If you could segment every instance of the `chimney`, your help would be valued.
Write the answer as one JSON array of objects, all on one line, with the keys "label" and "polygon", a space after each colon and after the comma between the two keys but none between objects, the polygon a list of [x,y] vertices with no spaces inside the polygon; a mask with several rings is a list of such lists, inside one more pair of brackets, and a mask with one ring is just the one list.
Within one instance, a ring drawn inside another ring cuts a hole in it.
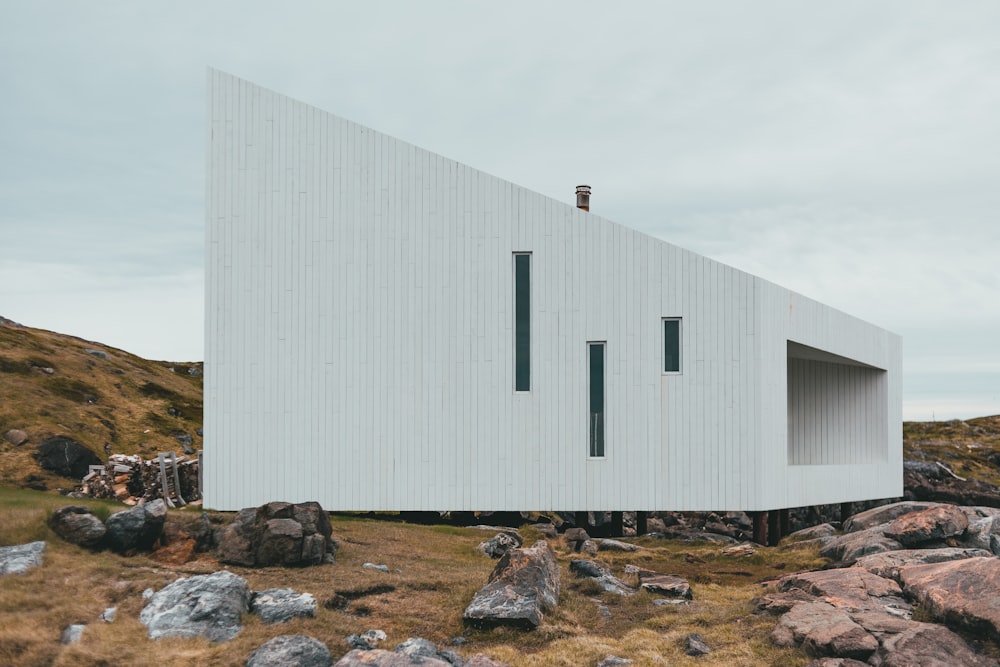
[{"label": "chimney", "polygon": [[588,185],[578,185],[576,189],[576,207],[589,212],[590,208],[590,201],[591,187]]}]

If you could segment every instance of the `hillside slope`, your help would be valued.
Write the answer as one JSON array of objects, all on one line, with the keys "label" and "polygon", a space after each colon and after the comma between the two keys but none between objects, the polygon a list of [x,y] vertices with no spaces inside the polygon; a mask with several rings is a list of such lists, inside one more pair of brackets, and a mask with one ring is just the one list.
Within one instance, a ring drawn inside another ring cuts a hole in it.
[{"label": "hillside slope", "polygon": [[183,451],[177,436],[191,436],[191,447],[201,449],[202,403],[202,364],[150,361],[124,351],[59,333],[25,327],[0,317],[0,435],[16,429],[25,432],[29,439],[19,446],[0,436],[0,484],[41,489],[67,488],[78,482],[42,470],[33,456],[41,442],[58,435],[71,438],[94,452],[102,461],[111,453],[140,454],[150,459],[160,451]]}]

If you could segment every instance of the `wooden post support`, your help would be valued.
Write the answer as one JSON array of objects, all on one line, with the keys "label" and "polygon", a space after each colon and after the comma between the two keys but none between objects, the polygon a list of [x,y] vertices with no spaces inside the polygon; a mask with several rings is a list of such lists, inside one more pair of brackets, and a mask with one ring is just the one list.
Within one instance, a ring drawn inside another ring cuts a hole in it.
[{"label": "wooden post support", "polygon": [[779,511],[776,510],[768,513],[767,528],[767,540],[766,544],[769,546],[776,546],[781,538],[780,532]]},{"label": "wooden post support", "polygon": [[842,525],[852,514],[852,502],[845,502],[841,503],[840,510],[840,518]]},{"label": "wooden post support", "polygon": [[779,511],[779,532],[780,530],[779,540],[790,533],[790,510],[786,508]]},{"label": "wooden post support", "polygon": [[574,515],[575,522],[577,527],[582,528],[589,532],[590,527],[589,520],[588,511],[576,511]]},{"label": "wooden post support", "polygon": [[648,513],[644,511],[636,511],[636,536],[640,536],[645,535],[648,531]]},{"label": "wooden post support", "polygon": [[753,539],[755,543],[762,545],[767,545],[768,529],[768,512],[755,511],[750,513],[753,523]]}]

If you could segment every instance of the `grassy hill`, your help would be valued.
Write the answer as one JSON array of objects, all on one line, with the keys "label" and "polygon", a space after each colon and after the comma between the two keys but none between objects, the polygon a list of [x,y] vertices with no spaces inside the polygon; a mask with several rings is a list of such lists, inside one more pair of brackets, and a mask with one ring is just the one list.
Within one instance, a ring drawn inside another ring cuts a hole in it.
[{"label": "grassy hill", "polygon": [[182,451],[176,436],[184,433],[193,437],[195,450],[201,448],[202,394],[202,364],[150,361],[118,349],[58,333],[20,326],[0,317],[0,435],[14,428],[28,433],[29,441],[17,447],[0,437],[0,484],[47,490],[72,486],[74,481],[44,472],[36,463],[32,455],[39,444],[52,436],[68,436],[87,447],[103,460],[110,453],[140,454],[151,459],[159,451]]}]

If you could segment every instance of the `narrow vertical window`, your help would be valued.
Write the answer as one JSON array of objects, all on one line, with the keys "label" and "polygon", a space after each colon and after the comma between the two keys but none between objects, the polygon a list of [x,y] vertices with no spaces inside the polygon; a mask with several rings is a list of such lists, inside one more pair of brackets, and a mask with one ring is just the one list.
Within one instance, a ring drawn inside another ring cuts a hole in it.
[{"label": "narrow vertical window", "polygon": [[663,361],[663,372],[668,373],[681,373],[681,360],[680,356],[681,350],[681,322],[680,318],[663,318],[663,325],[664,354]]},{"label": "narrow vertical window", "polygon": [[515,391],[530,391],[530,386],[530,283],[530,263],[531,255],[527,253],[514,253],[514,349]]},{"label": "narrow vertical window", "polygon": [[590,419],[589,432],[589,457],[605,457],[605,342],[592,342],[588,345],[589,365],[589,415]]}]

